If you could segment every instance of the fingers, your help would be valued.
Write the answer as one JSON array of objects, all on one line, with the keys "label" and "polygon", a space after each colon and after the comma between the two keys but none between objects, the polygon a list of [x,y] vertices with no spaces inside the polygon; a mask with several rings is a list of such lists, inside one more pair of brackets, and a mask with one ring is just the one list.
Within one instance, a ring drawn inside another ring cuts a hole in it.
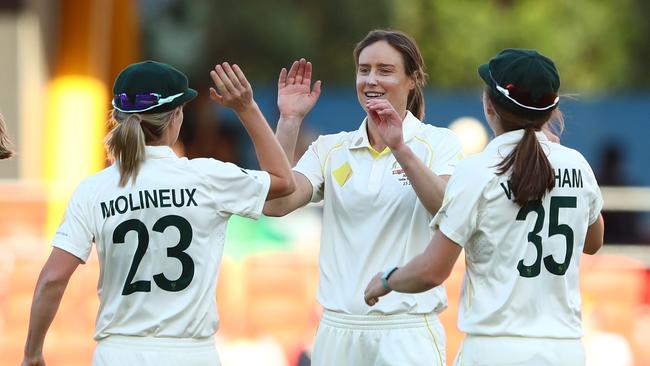
[{"label": "fingers", "polygon": [[222,67],[226,75],[233,86],[235,90],[241,90],[242,88],[242,84],[240,81],[238,76],[233,69],[230,64],[226,63],[222,63]]},{"label": "fingers", "polygon": [[[306,62],[304,70],[303,81],[302,79],[302,84],[309,86],[311,82],[312,72],[312,66],[311,62]],[[305,59],[301,59],[302,62]]]},{"label": "fingers", "polygon": [[367,305],[372,306],[376,304],[379,300],[377,297],[369,297],[371,298],[365,297],[364,300],[365,301]]},{"label": "fingers", "polygon": [[232,68],[241,86],[246,90],[251,89],[250,83],[248,81],[240,67],[236,64],[234,64]]},{"label": "fingers", "polygon": [[366,106],[374,110],[394,109],[390,102],[388,100],[384,99],[377,98],[375,99],[368,99],[366,102]]},{"label": "fingers", "polygon": [[371,119],[376,123],[380,123],[381,121],[381,119],[379,115],[376,111],[369,108],[368,111],[368,113]]},{"label": "fingers", "polygon": [[306,64],[306,60],[302,57],[299,61],[297,73],[296,74],[295,83],[299,85],[303,83],[303,81],[305,74]]},{"label": "fingers", "polygon": [[[236,89],[226,72],[221,64],[215,66],[215,71],[221,83],[217,83],[217,86],[222,95],[226,94],[230,94],[234,93]],[[222,64],[225,65],[226,63]]]},{"label": "fingers", "polygon": [[215,70],[210,71],[210,75],[217,89],[210,87],[210,95],[211,99],[212,99],[220,104],[223,104],[223,97],[219,94],[218,94],[217,90],[225,90],[225,87],[221,79],[218,75],[215,67]]},{"label": "fingers", "polygon": [[299,61],[294,61],[288,73],[287,78],[286,80],[287,84],[294,84],[295,82],[296,76],[299,66]]},{"label": "fingers", "polygon": [[300,60],[294,61],[290,68],[288,72],[283,68],[280,73],[278,83],[278,88],[283,88],[289,85],[305,85],[310,86],[311,82],[312,73],[313,65],[305,59],[301,58]]},{"label": "fingers", "polygon": [[319,80],[315,82],[313,88],[312,93],[315,99],[318,99],[321,93],[321,84],[322,84],[320,80]]},{"label": "fingers", "polygon": [[252,89],[241,68],[235,64],[231,66],[228,62],[224,62],[215,66],[214,70],[211,70],[210,75],[216,87],[210,89],[210,98],[221,105],[238,110],[249,106],[252,100]]},{"label": "fingers", "polygon": [[278,82],[278,89],[282,89],[282,88],[286,87],[286,81],[288,72],[286,68],[282,68],[279,75]]},{"label": "fingers", "polygon": [[209,90],[210,96],[211,99],[220,104],[223,104],[223,97],[217,93],[217,92],[214,87],[213,89],[212,86]]},{"label": "fingers", "polygon": [[375,121],[379,121],[374,117],[384,117],[380,119],[390,120],[396,123],[402,120],[390,102],[384,99],[371,99],[366,101],[366,106],[369,112]]}]

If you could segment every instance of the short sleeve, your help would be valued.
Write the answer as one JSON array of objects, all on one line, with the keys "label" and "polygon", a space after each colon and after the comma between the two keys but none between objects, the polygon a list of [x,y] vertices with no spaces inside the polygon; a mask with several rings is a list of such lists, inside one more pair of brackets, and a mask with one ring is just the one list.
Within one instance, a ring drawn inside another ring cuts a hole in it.
[{"label": "short sleeve", "polygon": [[453,131],[448,130],[447,134],[445,134],[444,138],[435,145],[434,155],[432,165],[433,172],[438,175],[451,175],[454,171],[458,162],[463,159],[462,147],[459,139]]},{"label": "short sleeve", "polygon": [[478,222],[480,201],[483,196],[484,185],[477,182],[471,168],[467,166],[460,165],[451,177],[447,185],[442,206],[431,222],[430,226],[434,230],[439,230],[443,233],[450,239],[463,248],[477,230]]},{"label": "short sleeve", "polygon": [[87,208],[86,202],[90,197],[81,184],[75,191],[71,197],[65,212],[64,217],[55,234],[52,242],[52,246],[63,250],[79,258],[82,262],[86,262],[90,254],[94,237],[92,230],[92,224],[90,221],[92,217]]},{"label": "short sleeve", "polygon": [[323,198],[324,175],[323,172],[323,163],[319,154],[319,149],[322,142],[322,137],[313,142],[300,159],[293,170],[305,176],[310,182],[312,186],[312,191],[311,202],[320,202]]},{"label": "short sleeve", "polygon": [[600,215],[604,203],[601,191],[595,178],[595,176],[591,168],[587,162],[587,178],[590,189],[591,196],[589,202],[589,226],[596,222],[596,221]]},{"label": "short sleeve", "polygon": [[266,171],[251,170],[243,169],[232,163],[226,163],[215,160],[210,160],[216,168],[207,171],[208,183],[211,187],[212,195],[220,212],[227,215],[237,215],[253,219],[257,219],[262,214],[262,210],[270,187],[270,176]]}]

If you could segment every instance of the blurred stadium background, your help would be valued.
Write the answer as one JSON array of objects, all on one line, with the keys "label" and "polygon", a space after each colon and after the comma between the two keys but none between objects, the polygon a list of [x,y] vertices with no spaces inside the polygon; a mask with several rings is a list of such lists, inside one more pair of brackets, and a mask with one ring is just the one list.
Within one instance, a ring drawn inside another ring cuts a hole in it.
[{"label": "blurred stadium background", "polygon": [[[314,63],[316,78],[324,80],[322,98],[306,120],[301,138],[302,150],[319,134],[356,129],[363,116],[354,92],[354,67],[351,53],[355,43],[374,27],[389,27],[405,31],[415,37],[425,56],[429,76],[426,122],[456,129],[469,153],[480,151],[490,136],[482,115],[476,66],[504,47],[536,48],[556,60],[562,76],[566,127],[561,143],[581,150],[592,165],[605,194],[606,246],[596,257],[582,257],[583,314],[588,365],[650,365],[650,122],[650,2],[643,0],[454,1],[440,0],[331,0],[327,1],[265,0],[1,0],[0,7],[0,108],[19,154],[0,166],[0,366],[20,363],[32,294],[38,273],[49,252],[49,239],[77,182],[107,165],[102,145],[113,77],[129,63],[151,58],[175,65],[190,76],[190,83],[201,95],[187,107],[178,153],[189,157],[208,156],[254,168],[254,155],[248,139],[233,113],[219,109],[207,99],[208,71],[218,61],[239,63],[253,84],[256,98],[272,125],[277,118],[275,83],[279,69],[304,56]],[[321,311],[314,297],[318,279],[319,207],[310,206],[281,219],[264,218],[257,222],[236,218],[231,221],[217,294],[221,321],[218,340],[223,365],[308,365],[308,354]],[[89,365],[94,345],[92,334],[98,303],[96,293],[98,264],[95,258],[75,273],[44,346],[48,365]],[[449,365],[463,336],[456,330],[455,319],[463,268],[461,260],[446,285],[451,304],[442,316],[448,336]]]}]

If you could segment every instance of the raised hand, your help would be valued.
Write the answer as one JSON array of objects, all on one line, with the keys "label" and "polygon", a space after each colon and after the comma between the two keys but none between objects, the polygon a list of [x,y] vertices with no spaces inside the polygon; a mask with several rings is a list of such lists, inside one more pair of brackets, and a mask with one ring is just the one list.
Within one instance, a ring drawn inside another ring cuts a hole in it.
[{"label": "raised hand", "polygon": [[298,61],[294,61],[289,71],[284,68],[281,70],[278,81],[278,107],[280,112],[281,118],[297,118],[302,120],[307,113],[313,108],[319,97],[321,90],[321,81],[316,81],[311,90],[312,64],[303,58]]},{"label": "raised hand", "polygon": [[210,87],[210,95],[211,99],[226,107],[231,108],[240,113],[255,105],[253,98],[252,88],[239,66],[235,64],[231,67],[229,63],[225,62],[214,67],[216,68],[209,73],[214,83],[216,88]]},{"label": "raised hand", "polygon": [[371,99],[366,101],[366,106],[370,117],[374,123],[383,141],[391,150],[395,150],[404,143],[402,128],[403,121],[388,100],[384,99]]},{"label": "raised hand", "polygon": [[384,288],[381,280],[382,272],[378,272],[368,284],[366,289],[364,292],[364,300],[368,306],[372,306],[376,304],[379,300],[379,298],[389,293],[391,291]]}]

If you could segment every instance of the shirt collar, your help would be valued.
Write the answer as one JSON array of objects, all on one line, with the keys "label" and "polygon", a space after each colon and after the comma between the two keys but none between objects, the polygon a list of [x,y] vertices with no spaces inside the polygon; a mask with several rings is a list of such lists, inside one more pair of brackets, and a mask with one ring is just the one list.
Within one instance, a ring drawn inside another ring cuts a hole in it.
[{"label": "shirt collar", "polygon": [[[510,131],[502,134],[496,137],[485,147],[485,151],[497,149],[504,145],[513,145],[520,141],[523,137],[525,131],[523,128],[518,130]],[[536,131],[535,134],[538,141],[542,142],[549,141],[545,134],[540,131]]]},{"label": "shirt collar", "polygon": [[[352,141],[348,149],[353,149],[366,148],[371,149],[368,136],[367,128],[368,118],[365,117],[358,130],[353,134]],[[403,137],[405,142],[407,142],[414,138],[422,122],[414,116],[408,109],[403,122]]]},{"label": "shirt collar", "polygon": [[177,158],[177,156],[172,149],[168,146],[145,146],[145,153],[147,158]]}]

